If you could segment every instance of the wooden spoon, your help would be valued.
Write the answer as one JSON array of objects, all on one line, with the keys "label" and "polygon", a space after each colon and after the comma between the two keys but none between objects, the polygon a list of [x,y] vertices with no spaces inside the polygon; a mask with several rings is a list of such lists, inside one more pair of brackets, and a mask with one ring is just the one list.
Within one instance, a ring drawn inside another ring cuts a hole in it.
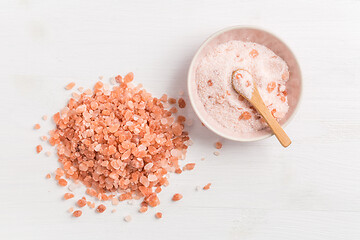
[{"label": "wooden spoon", "polygon": [[232,85],[235,91],[237,92],[250,102],[255,108],[262,116],[270,127],[273,132],[283,147],[288,147],[291,143],[291,141],[276,119],[272,115],[264,103],[258,91],[256,84],[253,80],[252,76],[247,70],[241,69],[237,69],[239,70],[234,71],[232,75]]}]

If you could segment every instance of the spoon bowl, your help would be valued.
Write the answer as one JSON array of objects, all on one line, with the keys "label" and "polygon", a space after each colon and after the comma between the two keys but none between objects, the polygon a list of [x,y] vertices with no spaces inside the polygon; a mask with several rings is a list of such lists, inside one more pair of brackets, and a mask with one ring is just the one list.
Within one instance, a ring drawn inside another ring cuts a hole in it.
[{"label": "spoon bowl", "polygon": [[283,147],[288,147],[291,143],[290,139],[277,121],[270,112],[264,103],[260,95],[255,82],[252,75],[247,71],[243,69],[239,69],[234,71],[232,75],[232,85],[235,91],[241,95],[251,103],[254,107],[262,116],[265,120]]}]

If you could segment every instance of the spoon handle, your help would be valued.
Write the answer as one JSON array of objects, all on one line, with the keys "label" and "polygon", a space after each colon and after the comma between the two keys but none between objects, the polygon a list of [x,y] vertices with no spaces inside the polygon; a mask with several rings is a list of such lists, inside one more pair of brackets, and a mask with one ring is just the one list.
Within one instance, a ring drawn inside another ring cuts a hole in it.
[{"label": "spoon handle", "polygon": [[271,129],[283,147],[287,147],[291,144],[291,140],[290,139],[276,119],[274,118],[264,103],[256,87],[255,87],[251,98],[251,102],[253,102],[253,105],[257,110],[263,117],[268,124]]}]

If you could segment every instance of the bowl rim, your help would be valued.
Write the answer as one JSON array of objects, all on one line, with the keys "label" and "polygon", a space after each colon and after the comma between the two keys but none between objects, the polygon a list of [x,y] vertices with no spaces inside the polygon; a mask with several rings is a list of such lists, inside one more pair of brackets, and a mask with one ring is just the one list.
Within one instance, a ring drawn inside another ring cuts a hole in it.
[{"label": "bowl rim", "polygon": [[236,25],[234,26],[226,27],[214,33],[207,38],[200,46],[193,57],[188,70],[187,81],[187,85],[190,102],[194,111],[203,124],[209,129],[213,132],[222,137],[230,140],[242,142],[250,142],[262,140],[270,137],[274,135],[272,131],[263,135],[250,138],[235,137],[223,133],[213,128],[200,113],[196,106],[194,97],[192,93],[192,85],[190,79],[193,73],[194,64],[200,53],[207,44],[216,37],[226,32],[236,29],[250,29],[262,31],[266,33],[271,35],[279,40],[290,52],[294,57],[294,59],[297,64],[299,68],[300,83],[299,86],[299,97],[298,102],[293,111],[293,112],[284,123],[280,124],[283,127],[287,126],[290,121],[294,118],[298,111],[300,103],[301,103],[303,87],[302,73],[300,65],[294,53],[283,40],[273,33],[256,26],[246,25]]}]

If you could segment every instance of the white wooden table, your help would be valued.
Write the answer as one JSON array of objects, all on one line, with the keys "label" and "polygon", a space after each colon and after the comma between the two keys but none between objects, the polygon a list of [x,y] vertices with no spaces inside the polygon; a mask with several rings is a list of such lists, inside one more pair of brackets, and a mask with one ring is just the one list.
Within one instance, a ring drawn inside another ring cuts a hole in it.
[{"label": "white wooden table", "polygon": [[[20,0],[1,0],[0,5],[0,104],[1,108],[0,127],[0,239],[158,239],[228,239],[277,240],[360,239],[360,5],[360,1],[350,0],[298,1],[278,0],[266,1],[246,0],[188,1],[158,1]],[[125,204],[118,205],[116,213],[110,213],[111,207],[101,215],[87,209],[79,219],[71,218],[67,211],[75,202],[60,200],[65,190],[43,176],[58,166],[55,156],[36,155],[34,148],[40,141],[38,137],[53,126],[49,121],[45,124],[41,119],[42,114],[51,115],[63,106],[70,94],[62,88],[71,81],[86,87],[92,86],[100,74],[106,77],[131,71],[135,72],[135,80],[156,96],[166,93],[176,97],[179,89],[185,90],[186,75],[190,60],[201,43],[212,33],[225,27],[242,24],[258,26],[273,32],[285,41],[295,53],[302,67],[304,82],[304,92],[299,112],[286,129],[294,142],[289,149],[283,149],[273,137],[259,142],[244,144],[225,140],[219,157],[213,155],[213,144],[219,138],[201,126],[189,106],[187,114],[196,121],[189,131],[195,143],[190,149],[186,160],[198,163],[194,171],[171,177],[169,186],[160,195],[162,205],[142,215],[137,213],[138,207]],[[183,201],[172,203],[169,198],[178,191],[184,195]],[[212,182],[212,190],[196,192],[194,187],[203,185]],[[163,211],[163,219],[157,221],[153,216],[156,211]],[[31,130],[38,121],[44,126],[39,132]],[[123,216],[132,214],[133,222],[123,222]]]}]

